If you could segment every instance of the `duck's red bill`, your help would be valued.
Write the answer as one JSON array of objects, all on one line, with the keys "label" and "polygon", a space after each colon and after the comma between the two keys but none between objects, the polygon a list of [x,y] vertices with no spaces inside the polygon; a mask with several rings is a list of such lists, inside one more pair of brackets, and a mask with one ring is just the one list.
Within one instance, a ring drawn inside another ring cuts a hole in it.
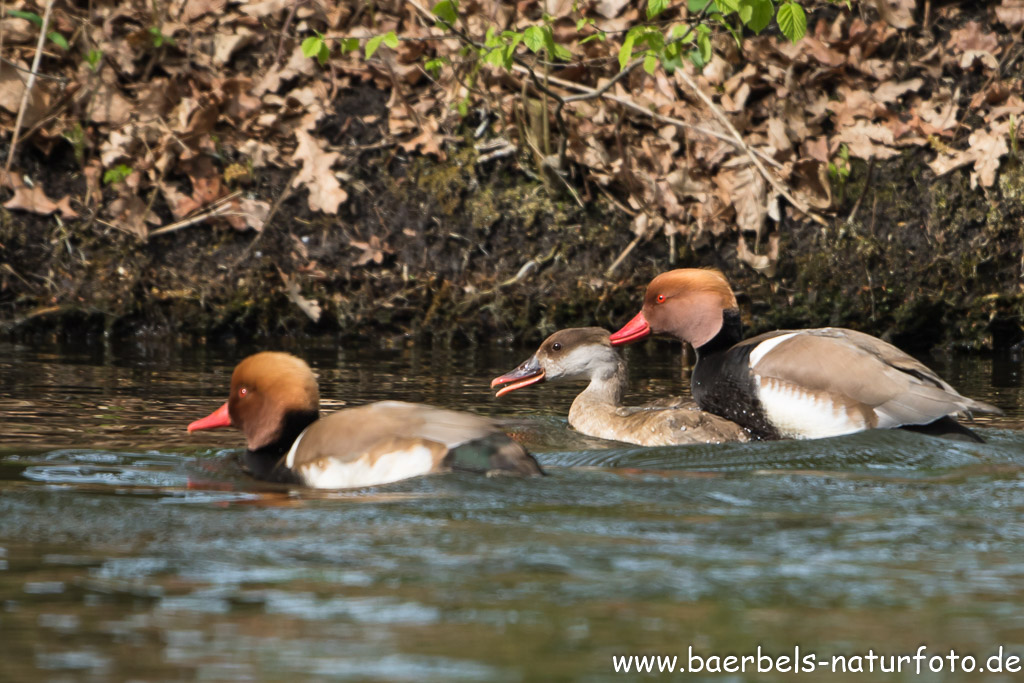
[{"label": "duck's red bill", "polygon": [[187,429],[189,433],[196,431],[220,428],[231,426],[228,403],[226,402],[218,409],[206,417],[195,421],[188,425]]},{"label": "duck's red bill", "polygon": [[500,397],[508,393],[533,384],[541,382],[545,379],[545,372],[535,358],[531,357],[515,369],[492,380],[491,388],[507,384],[496,393],[496,397]]},{"label": "duck's red bill", "polygon": [[651,330],[649,325],[641,311],[630,321],[618,331],[610,335],[609,339],[613,346],[627,344],[642,338],[650,334]]}]

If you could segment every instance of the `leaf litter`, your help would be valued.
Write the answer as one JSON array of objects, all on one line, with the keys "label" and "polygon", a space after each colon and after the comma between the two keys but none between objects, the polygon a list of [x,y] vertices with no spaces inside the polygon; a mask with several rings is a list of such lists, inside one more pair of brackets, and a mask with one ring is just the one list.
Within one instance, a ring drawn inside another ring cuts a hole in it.
[{"label": "leaf litter", "polygon": [[[733,235],[740,259],[761,273],[773,273],[779,242],[767,239],[781,196],[750,157],[765,159],[767,173],[807,209],[829,213],[839,209],[830,172],[841,153],[860,160],[885,160],[915,148],[930,156],[929,167],[937,176],[968,167],[972,186],[985,190],[996,182],[1000,165],[1015,146],[1024,105],[1020,71],[1024,1],[1004,0],[967,11],[959,4],[930,4],[924,17],[913,0],[853,2],[850,9],[828,2],[808,2],[809,31],[804,40],[790,45],[772,26],[760,36],[744,35],[739,51],[727,34],[715,36],[716,55],[701,73],[687,63],[674,72],[635,69],[614,83],[603,98],[567,103],[560,128],[553,100],[535,87],[534,75],[563,97],[602,87],[618,75],[622,32],[645,17],[633,2],[602,0],[577,4],[594,28],[576,31],[571,2],[477,0],[463,8],[459,26],[480,41],[491,23],[517,30],[539,25],[543,12],[555,14],[554,36],[576,56],[567,63],[547,63],[520,46],[521,58],[533,71],[474,64],[463,56],[463,42],[433,24],[409,2],[386,0],[368,8],[345,0],[236,2],[221,0],[180,0],[160,6],[133,0],[54,7],[52,26],[72,39],[69,51],[49,46],[23,124],[32,134],[20,143],[47,150],[71,140],[81,157],[87,190],[80,196],[50,197],[41,182],[20,177],[17,162],[3,182],[5,209],[48,215],[86,214],[144,240],[162,224],[202,214],[237,190],[240,177],[268,169],[296,169],[293,184],[312,212],[333,215],[360,189],[347,186],[345,169],[359,163],[360,148],[329,138],[320,126],[328,116],[340,115],[342,128],[377,129],[376,147],[443,160],[467,143],[467,130],[520,150],[509,163],[526,173],[551,172],[550,157],[564,144],[567,163],[551,192],[572,184],[585,197],[606,194],[630,214],[637,235],[682,235],[696,247],[717,236]],[[0,66],[0,132],[10,141],[37,35],[29,22],[9,15],[2,20],[4,61]],[[274,200],[243,191],[224,212],[212,211],[210,222],[237,230],[261,230]],[[387,93],[386,115],[352,117],[334,107],[343,96],[369,86]],[[375,237],[350,240],[352,266],[373,268],[393,249]],[[361,49],[341,54],[339,41],[380,36],[392,30],[403,39],[391,48],[382,43],[369,60]],[[321,34],[332,49],[324,65],[302,53],[301,42]],[[103,186],[103,173],[120,164],[131,168],[128,179]],[[670,23],[691,20],[684,3],[658,18]],[[42,13],[43,3],[13,0],[6,9]],[[448,62],[436,77],[423,66],[428,58]],[[287,279],[292,299],[312,318],[316,307],[303,303]],[[717,117],[723,113],[742,138],[742,146]],[[608,31],[606,39],[582,41],[596,30]],[[792,218],[803,218],[795,207],[782,202]],[[718,111],[693,92],[694,82]]]}]

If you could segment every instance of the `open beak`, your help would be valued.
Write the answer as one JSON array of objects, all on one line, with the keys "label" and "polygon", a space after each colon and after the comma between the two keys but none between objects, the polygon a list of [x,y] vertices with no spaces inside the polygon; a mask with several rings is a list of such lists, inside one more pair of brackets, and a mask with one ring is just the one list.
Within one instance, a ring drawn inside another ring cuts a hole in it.
[{"label": "open beak", "polygon": [[610,335],[609,340],[613,346],[627,344],[642,338],[650,334],[651,330],[649,325],[641,311],[630,321],[618,331]]},{"label": "open beak", "polygon": [[534,355],[511,371],[492,380],[491,389],[501,385],[508,385],[503,387],[495,394],[497,398],[515,390],[537,383],[542,382],[545,378],[545,372]]},{"label": "open beak", "polygon": [[189,433],[196,431],[220,428],[231,426],[228,403],[226,402],[218,409],[206,417],[195,421],[188,425],[187,429]]}]

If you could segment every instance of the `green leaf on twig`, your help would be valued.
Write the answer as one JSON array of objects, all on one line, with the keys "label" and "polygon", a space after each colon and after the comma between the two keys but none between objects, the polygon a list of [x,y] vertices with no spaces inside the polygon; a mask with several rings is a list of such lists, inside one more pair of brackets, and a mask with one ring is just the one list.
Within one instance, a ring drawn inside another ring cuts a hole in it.
[{"label": "green leaf on twig", "polygon": [[798,41],[806,34],[807,22],[805,13],[801,6],[794,2],[788,2],[779,7],[777,15],[777,21],[780,29],[784,36],[794,43]]}]

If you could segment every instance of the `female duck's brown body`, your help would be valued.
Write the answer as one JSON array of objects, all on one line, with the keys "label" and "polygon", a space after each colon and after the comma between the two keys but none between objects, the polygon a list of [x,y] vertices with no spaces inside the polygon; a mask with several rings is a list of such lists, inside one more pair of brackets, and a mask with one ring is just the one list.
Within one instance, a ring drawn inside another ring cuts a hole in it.
[{"label": "female duck's brown body", "polygon": [[720,417],[700,410],[693,402],[676,398],[658,401],[640,406],[622,406],[622,397],[627,385],[627,367],[625,361],[609,342],[609,333],[600,327],[570,328],[554,333],[541,344],[536,353],[514,370],[492,380],[491,387],[503,386],[497,396],[543,381],[587,379],[590,384],[573,400],[568,417],[569,425],[586,435],[645,446],[657,446],[702,443],[717,443],[748,440],[748,433],[736,424]]},{"label": "female duck's brown body", "polygon": [[543,474],[539,466],[523,447],[507,437],[491,420],[468,413],[390,400],[342,410],[319,418],[319,392],[313,373],[304,361],[285,353],[263,352],[244,359],[233,371],[229,401],[212,414],[189,425],[189,431],[234,426],[242,430],[248,444],[242,466],[255,478],[322,488],[345,488],[376,485],[431,473],[458,470],[525,475]]},{"label": "female duck's brown body", "polygon": [[668,333],[695,346],[697,357],[691,380],[692,394],[700,407],[737,422],[762,439],[827,437],[876,428],[902,428],[980,442],[981,438],[955,421],[953,414],[970,411],[999,412],[991,405],[962,396],[926,366],[890,344],[866,334],[843,328],[774,331],[744,341],[736,299],[723,275],[715,270],[682,269],[661,274],[649,284],[641,313],[610,338],[613,344],[629,343],[652,333]]}]

